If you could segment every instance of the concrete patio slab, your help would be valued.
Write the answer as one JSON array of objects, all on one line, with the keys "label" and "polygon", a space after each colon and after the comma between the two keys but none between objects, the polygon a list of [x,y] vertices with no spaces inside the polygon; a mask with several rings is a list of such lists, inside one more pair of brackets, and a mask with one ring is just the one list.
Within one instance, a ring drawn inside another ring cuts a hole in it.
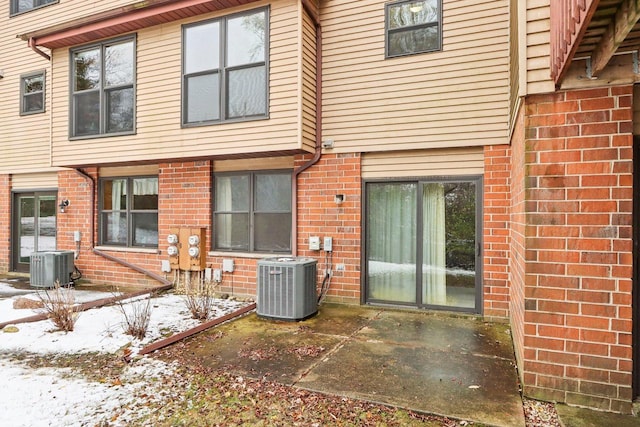
[{"label": "concrete patio slab", "polygon": [[318,315],[303,322],[290,322],[267,320],[252,314],[196,336],[186,342],[187,353],[212,367],[231,369],[241,375],[258,378],[263,377],[315,391],[359,398],[428,413],[438,414],[494,426],[524,426],[524,417],[508,327],[501,324],[490,324],[474,317],[438,315],[412,311],[398,311],[379,308],[323,304]]}]

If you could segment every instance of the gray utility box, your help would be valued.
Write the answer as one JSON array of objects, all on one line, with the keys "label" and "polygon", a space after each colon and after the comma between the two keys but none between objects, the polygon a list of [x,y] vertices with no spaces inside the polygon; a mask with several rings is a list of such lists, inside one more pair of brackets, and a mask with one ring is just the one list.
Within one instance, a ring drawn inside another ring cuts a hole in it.
[{"label": "gray utility box", "polygon": [[71,275],[74,269],[74,251],[47,251],[45,252],[35,252],[30,255],[30,283],[32,287],[47,288],[54,288],[57,280],[61,286],[67,286],[71,281]]},{"label": "gray utility box", "polygon": [[261,317],[282,320],[303,320],[316,314],[318,309],[318,299],[316,289],[316,280],[317,260],[310,258],[297,258],[277,257],[258,260],[257,289],[257,314]]}]

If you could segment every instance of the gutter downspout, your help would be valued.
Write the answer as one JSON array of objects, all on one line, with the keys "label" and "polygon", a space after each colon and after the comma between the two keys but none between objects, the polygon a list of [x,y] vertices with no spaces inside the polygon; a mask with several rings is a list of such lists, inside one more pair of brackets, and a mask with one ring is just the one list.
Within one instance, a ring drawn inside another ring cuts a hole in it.
[{"label": "gutter downspout", "polygon": [[95,212],[95,182],[93,178],[79,168],[74,168],[74,171],[88,181],[90,185],[90,231],[91,235],[90,240],[90,246],[93,253],[106,259],[141,273],[163,284],[162,286],[148,290],[149,293],[169,289],[173,287],[173,283],[165,278],[157,274],[121,259],[105,253],[95,248],[94,229],[95,222],[94,218]]},{"label": "gutter downspout", "polygon": [[304,10],[312,20],[315,26],[316,32],[316,62],[315,66],[316,78],[316,101],[315,124],[316,128],[315,143],[315,152],[313,158],[293,171],[294,173],[292,185],[292,207],[293,205],[292,220],[293,235],[292,242],[292,255],[297,257],[297,237],[298,233],[297,214],[297,181],[300,174],[318,162],[322,154],[322,28],[318,16],[307,0],[301,0],[302,5]]},{"label": "gutter downspout", "polygon": [[51,59],[50,55],[47,54],[41,50],[37,48],[37,45],[35,39],[31,36],[28,40],[28,46],[35,52],[43,57],[47,60],[50,61]]}]

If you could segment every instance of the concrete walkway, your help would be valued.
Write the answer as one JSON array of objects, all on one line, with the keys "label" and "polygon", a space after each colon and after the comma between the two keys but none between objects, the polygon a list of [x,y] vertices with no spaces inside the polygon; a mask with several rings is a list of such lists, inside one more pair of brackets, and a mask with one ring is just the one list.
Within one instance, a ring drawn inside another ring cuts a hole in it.
[{"label": "concrete walkway", "polygon": [[[525,422],[508,326],[486,323],[473,317],[455,317],[418,312],[397,311],[378,308],[324,304],[317,316],[302,322],[287,322],[264,320],[253,314],[201,334],[188,341],[189,353],[213,367],[226,367],[248,377],[268,377],[273,380],[315,391],[360,398],[422,412],[438,414],[492,426],[524,426]],[[210,334],[218,334],[219,338],[212,340]]]}]

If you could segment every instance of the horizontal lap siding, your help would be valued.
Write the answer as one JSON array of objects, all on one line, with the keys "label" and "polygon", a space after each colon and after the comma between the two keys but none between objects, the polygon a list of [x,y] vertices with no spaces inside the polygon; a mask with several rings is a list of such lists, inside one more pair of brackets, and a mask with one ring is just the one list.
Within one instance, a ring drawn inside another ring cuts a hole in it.
[{"label": "horizontal lap siding", "polygon": [[[48,170],[50,166],[50,123],[51,99],[51,76],[50,63],[28,47],[27,42],[15,36],[31,32],[91,13],[99,12],[130,3],[126,0],[116,1],[112,0],[95,2],[62,0],[58,3],[9,18],[9,1],[3,2],[3,18],[0,27],[0,69],[4,71],[4,78],[0,79],[0,145],[3,151],[3,161],[0,165],[0,173],[17,173],[40,172]],[[20,75],[46,69],[45,112],[26,116],[20,116]],[[48,49],[42,48],[44,52],[49,53]]]},{"label": "horizontal lap siding", "polygon": [[302,32],[302,78],[301,82],[302,86],[302,141],[310,152],[315,145],[316,125],[315,114],[316,116],[316,33],[315,26],[310,17],[306,13],[303,15]]},{"label": "horizontal lap siding", "polygon": [[[299,58],[300,40],[297,36],[301,10],[296,2],[292,0],[273,3],[270,8],[270,76],[270,119],[187,128],[180,127],[181,101],[181,28],[183,24],[212,18],[223,14],[210,14],[144,29],[137,32],[137,108],[136,135],[68,141],[69,63],[69,49],[59,49],[54,52],[54,99],[55,106],[53,132],[53,163],[57,165],[80,165],[98,162],[104,163],[161,159],[218,156],[298,149],[301,147],[300,100],[299,76],[301,72]],[[258,3],[249,8],[233,9],[225,12],[251,9],[268,3]]]},{"label": "horizontal lap siding", "polygon": [[362,176],[367,179],[404,177],[441,176],[476,175],[481,175],[484,171],[484,158],[482,146],[459,149],[441,149],[413,151],[368,153],[362,156]]},{"label": "horizontal lap siding", "polygon": [[526,55],[527,63],[520,66],[526,66],[526,82],[521,82],[521,84],[526,84],[526,90],[527,94],[543,93],[552,92],[556,89],[550,75],[550,11],[549,0],[528,0],[526,3],[526,40],[520,40],[521,48],[526,49]]},{"label": "horizontal lap siding", "polygon": [[58,184],[57,180],[58,176],[57,172],[44,172],[40,173],[16,174],[11,176],[11,186],[12,190],[22,190],[47,189],[56,188]]},{"label": "horizontal lap siding", "polygon": [[335,141],[335,152],[359,151],[363,152],[506,144],[508,132],[508,10],[508,1],[443,1],[443,51],[388,59],[384,58],[385,2],[373,0],[354,1],[326,1],[322,7],[324,80],[323,103],[323,136]]}]

